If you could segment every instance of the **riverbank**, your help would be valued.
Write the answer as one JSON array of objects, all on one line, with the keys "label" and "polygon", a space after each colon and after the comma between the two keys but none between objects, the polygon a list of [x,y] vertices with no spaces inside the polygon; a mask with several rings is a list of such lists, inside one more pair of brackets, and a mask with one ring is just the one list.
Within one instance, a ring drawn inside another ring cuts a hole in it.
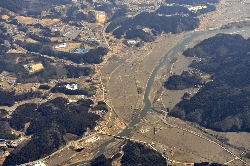
[{"label": "riverbank", "polygon": [[[173,55],[170,54],[174,53],[168,53],[171,55],[169,55],[168,62],[165,62],[159,70],[158,70],[154,80],[154,83],[150,92],[149,96],[149,100],[150,100],[152,104],[152,108],[153,108],[159,111],[162,110],[171,110],[176,104],[180,102],[182,97],[185,92],[192,93],[197,93],[197,89],[193,88],[188,89],[184,90],[168,90],[163,87],[164,82],[172,75],[174,74],[179,75],[184,71],[188,71],[188,67],[195,58],[182,56],[182,53],[185,49],[193,47],[201,41],[214,35],[216,34],[205,34],[201,36],[199,36],[185,45],[182,49],[178,51]],[[189,35],[189,32],[185,32],[183,36],[185,36]]]},{"label": "riverbank", "polygon": [[[209,33],[205,33],[196,37],[191,41],[186,44],[179,52],[175,52],[174,58],[171,59],[173,59],[176,58],[177,60],[170,64],[166,62],[158,71],[156,77],[155,75],[154,85],[152,86],[152,90],[150,91],[149,98],[152,104],[153,104],[152,107],[158,110],[167,110],[165,109],[171,110],[176,104],[180,102],[182,97],[185,92],[189,93],[194,94],[198,92],[198,88],[191,88],[183,90],[168,90],[163,87],[164,82],[173,74],[179,75],[184,71],[188,71],[188,67],[195,58],[189,57],[185,57],[182,53],[185,49],[194,47],[197,44],[205,39],[206,39],[215,35],[221,31],[218,30],[216,31],[209,31]],[[250,30],[244,29],[239,29],[238,27],[238,31],[232,32],[229,30],[224,30],[224,33],[234,34],[238,34],[242,35],[246,39],[250,37]],[[189,33],[187,33],[183,36],[185,36],[189,35]],[[168,62],[172,60],[168,58]]]},{"label": "riverbank", "polygon": [[[230,160],[230,164],[237,165],[242,164],[241,161],[235,160],[231,160],[229,156],[234,157],[226,150],[220,149],[220,145],[212,145],[214,142],[209,139],[218,141],[222,145],[237,155],[241,155],[240,151],[226,144],[222,140],[228,139],[233,146],[239,147],[245,144],[247,142],[244,139],[243,135],[249,133],[233,133],[230,135],[226,133],[215,132],[204,128],[200,131],[197,130],[196,127],[192,127],[193,124],[187,123],[175,118],[168,117],[166,120],[167,125],[170,122],[179,129],[175,131],[171,128],[163,130],[164,126],[154,117],[158,116],[156,113],[148,112],[146,117],[146,121],[141,121],[137,130],[141,131],[141,128],[148,131],[153,130],[152,126],[162,129],[158,136],[154,135],[150,132],[148,132],[147,137],[142,137],[142,134],[138,135],[134,133],[133,137],[139,139],[150,139],[155,141],[159,141],[159,145],[163,146],[162,143],[165,142],[165,145],[172,147],[172,146],[176,148],[176,150],[171,150],[173,153],[172,157],[168,157],[172,160],[175,160],[183,162],[197,162],[204,161],[226,163]],[[175,54],[175,56],[178,60],[171,64],[164,64],[158,71],[154,81],[154,84],[151,89],[150,95],[151,107],[158,111],[163,110],[171,109],[180,101],[182,96],[186,92],[194,94],[198,92],[198,88],[193,88],[182,90],[167,90],[161,86],[168,78],[171,74],[169,73],[180,74],[184,71],[188,71],[188,65],[192,62],[193,58],[186,57],[181,54]],[[200,141],[201,144],[198,146],[194,144],[198,141],[193,141],[197,138],[191,138],[192,136],[188,136],[184,131],[182,134],[181,130],[186,131],[189,127],[191,132],[196,130],[195,133],[205,135],[205,140]],[[186,44],[185,48],[192,47],[201,41],[207,38],[215,35],[219,31],[215,31],[214,33],[205,34],[197,37],[192,41]],[[234,32],[230,31],[223,31],[223,33],[238,34],[242,34],[244,38],[249,38],[249,30],[241,29]],[[197,152],[201,149],[207,149],[207,152]],[[210,155],[215,153],[217,154],[217,150],[221,152],[219,155]],[[239,141],[233,141],[236,136]],[[218,149],[214,150],[211,146]],[[172,139],[173,140],[165,141],[168,139]],[[181,139],[185,137],[185,141]],[[180,125],[184,125],[180,128],[179,127]],[[186,144],[187,140],[190,143]],[[148,122],[151,125],[147,125]],[[197,128],[201,128],[199,125]],[[154,97],[158,95],[155,99]],[[194,146],[190,146],[193,144]]]},{"label": "riverbank", "polygon": [[[137,116],[144,107],[144,96],[148,81],[154,69],[160,62],[160,61],[169,50],[173,48],[176,44],[182,40],[184,34],[173,35],[165,34],[161,34],[155,41],[151,43],[147,43],[141,48],[124,48],[124,53],[126,50],[126,54],[118,55],[112,55],[107,62],[107,66],[103,66],[101,70],[102,74],[102,79],[107,82],[103,84],[107,92],[106,101],[111,105],[113,109],[116,113],[118,117],[124,120],[124,123],[128,124],[131,120],[131,118]],[[138,89],[142,89],[140,93],[138,93]]]},{"label": "riverbank", "polygon": [[[147,87],[147,84],[152,74],[154,75],[153,71],[159,64],[161,60],[165,55],[168,52],[174,47],[183,39],[184,35],[184,34],[171,35],[165,34],[161,36],[156,40],[156,41],[152,43],[151,47],[152,49],[148,56],[143,59],[143,60],[139,63],[144,64],[137,67],[136,76],[138,87],[142,87],[144,89],[144,93],[140,95],[140,97],[138,100],[137,105],[138,109],[142,109],[145,105],[144,104],[145,91]],[[152,101],[152,97],[150,95],[148,100]]]},{"label": "riverbank", "polygon": [[195,92],[193,91],[197,92],[197,90],[193,88],[182,90],[168,90],[163,87],[165,81],[173,74],[180,75],[183,71],[187,71],[189,66],[193,59],[194,58],[188,58],[180,54],[176,55],[177,61],[173,63],[170,67],[166,64],[159,70],[155,79],[154,84],[150,93],[150,99],[152,102],[152,107],[158,111],[163,110],[171,110],[176,104],[180,102],[182,97],[185,92],[191,92],[189,91]]}]

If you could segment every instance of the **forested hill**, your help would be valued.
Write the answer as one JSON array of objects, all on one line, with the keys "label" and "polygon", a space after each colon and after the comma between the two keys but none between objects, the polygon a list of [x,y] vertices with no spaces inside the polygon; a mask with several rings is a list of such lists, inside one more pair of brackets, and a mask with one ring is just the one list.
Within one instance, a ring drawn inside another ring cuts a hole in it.
[{"label": "forested hill", "polygon": [[[39,106],[35,103],[28,103],[18,106],[13,113],[11,118],[7,119],[3,118],[0,119],[1,124],[5,123],[5,130],[8,130],[10,127],[18,131],[25,131],[25,136],[31,136],[31,139],[29,141],[22,143],[14,150],[6,158],[3,164],[5,166],[9,166],[18,165],[39,159],[49,155],[65,145],[67,141],[81,137],[87,130],[88,127],[91,131],[96,125],[96,121],[100,119],[99,115],[87,111],[92,108],[93,101],[89,99],[81,99],[74,103],[69,103],[69,99],[59,97],[52,100],[43,103]],[[101,107],[105,107],[103,102],[98,102],[99,108],[97,106],[92,109],[98,109]],[[26,129],[27,124],[29,124],[28,128]],[[7,131],[8,136],[11,135]]]},{"label": "forested hill", "polygon": [[178,13],[181,14],[181,13],[186,14],[192,15],[193,14],[192,12],[188,10],[189,9],[183,6],[176,5],[172,6],[163,6],[163,5],[159,7],[155,12],[159,14],[171,15],[174,14]]},{"label": "forested hill", "polygon": [[[218,3],[218,0],[166,0],[166,4],[174,3],[174,5],[161,5],[156,11],[152,12],[143,12],[133,17],[126,17],[124,10],[117,10],[109,21],[111,21],[109,25],[108,25],[106,29],[106,33],[111,33],[118,39],[123,37],[127,39],[136,39],[140,38],[143,42],[149,42],[153,41],[156,36],[162,33],[172,33],[177,34],[185,31],[189,31],[193,30],[198,27],[200,22],[197,16],[206,13],[211,12],[217,10],[213,3]],[[201,9],[195,10],[188,9],[188,5],[193,6],[202,5],[203,7]]]},{"label": "forested hill", "polygon": [[184,56],[194,56],[202,58],[202,62],[194,61],[191,65],[191,67],[196,68],[206,73],[211,73],[213,81],[208,83],[196,94],[190,100],[186,99],[177,104],[175,108],[168,114],[183,119],[199,123],[199,124],[212,129],[220,131],[250,131],[250,79],[249,75],[250,69],[250,39],[244,39],[241,35],[217,34],[217,35],[201,42],[194,47],[183,52]]},{"label": "forested hill", "polygon": [[[172,17],[160,16],[155,13],[143,12],[139,14],[132,18],[124,17],[119,17],[115,19],[108,25],[106,29],[106,33],[108,33],[112,32],[112,34],[117,38],[121,38],[125,34],[125,38],[129,39],[134,38],[140,38],[144,41],[147,42],[151,42],[153,39],[153,35],[157,35],[163,33],[161,32],[170,33],[168,32],[176,33],[180,33],[184,31],[189,31],[194,29],[198,27],[199,23],[199,19],[198,18],[188,17],[183,17],[179,15],[173,16]],[[149,28],[151,31],[151,33],[147,32],[144,31],[143,28]],[[140,27],[142,28],[137,28]]]},{"label": "forested hill", "polygon": [[19,12],[23,10],[28,10],[30,9],[34,11],[40,12],[44,9],[48,9],[49,8],[53,5],[59,5],[64,4],[64,5],[72,3],[72,1],[70,0],[45,0],[37,2],[39,1],[37,0],[30,1],[28,0],[1,0],[0,6],[9,10],[13,12]]},{"label": "forested hill", "polygon": [[145,145],[139,143],[128,141],[127,140],[126,144],[122,147],[123,155],[120,153],[115,154],[112,158],[106,158],[104,154],[103,154],[96,158],[92,160],[90,165],[93,166],[109,166],[113,164],[111,163],[115,161],[120,158],[121,158],[120,165],[123,166],[137,166],[135,165],[150,166],[154,165],[157,166],[166,166],[167,164],[166,159],[158,152],[152,149]]}]

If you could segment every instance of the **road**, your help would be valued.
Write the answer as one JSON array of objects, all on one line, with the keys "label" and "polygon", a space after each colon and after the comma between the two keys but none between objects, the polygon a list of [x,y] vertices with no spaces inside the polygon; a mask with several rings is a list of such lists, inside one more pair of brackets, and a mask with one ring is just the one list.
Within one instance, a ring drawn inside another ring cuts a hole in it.
[{"label": "road", "polygon": [[107,26],[111,23],[107,24],[107,25],[103,27],[102,34],[105,41],[109,49],[109,50],[113,50],[112,49],[109,44],[109,43],[106,38],[105,35],[106,37],[106,33],[105,33]]},{"label": "road", "polygon": [[218,146],[227,152],[231,154],[234,158],[234,159],[229,162],[231,162],[236,159],[241,161],[243,164],[248,165],[250,165],[245,161],[239,156],[238,156],[219,143],[205,137],[201,135],[196,132],[180,127],[179,126],[167,123],[166,118],[167,117],[162,117],[162,122],[170,127],[179,129],[183,131],[187,132],[203,139],[209,142]]}]

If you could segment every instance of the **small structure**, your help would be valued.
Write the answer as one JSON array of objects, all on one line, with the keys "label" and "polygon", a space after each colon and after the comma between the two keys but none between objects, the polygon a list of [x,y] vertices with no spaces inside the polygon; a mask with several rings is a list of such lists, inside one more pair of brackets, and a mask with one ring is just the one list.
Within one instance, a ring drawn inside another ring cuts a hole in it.
[{"label": "small structure", "polygon": [[37,63],[35,64],[31,64],[23,65],[25,69],[29,71],[29,73],[33,73],[41,70],[45,68],[43,67],[42,63]]},{"label": "small structure", "polygon": [[9,145],[9,147],[14,148],[15,148],[19,145],[15,142],[11,141]]},{"label": "small structure", "polygon": [[70,98],[69,103],[76,103],[78,101],[76,100],[71,100]]},{"label": "small structure", "polygon": [[131,47],[137,44],[139,42],[135,40],[124,40],[124,42],[123,42],[127,47]]},{"label": "small structure", "polygon": [[54,27],[52,27],[51,30],[51,32],[56,32],[60,31],[60,28]]},{"label": "small structure", "polygon": [[45,166],[47,165],[43,162],[45,161],[38,161],[32,166]]},{"label": "small structure", "polygon": [[63,44],[58,45],[53,48],[57,49],[62,48],[66,48],[67,47],[67,43],[63,43]]},{"label": "small structure", "polygon": [[128,40],[127,43],[133,45],[137,43],[135,40]]},{"label": "small structure", "polygon": [[207,8],[207,6],[205,5],[201,6],[196,6],[192,7],[194,6],[188,7],[189,11],[192,11],[196,13],[197,11],[203,9],[203,8]]},{"label": "small structure", "polygon": [[96,137],[94,136],[90,138],[85,141],[87,143],[93,143],[100,139],[100,137]]},{"label": "small structure", "polygon": [[96,18],[97,22],[102,23],[104,23],[106,20],[106,13],[103,11],[96,11]]},{"label": "small structure", "polygon": [[77,84],[67,84],[66,87],[67,89],[72,90],[77,90],[78,89]]},{"label": "small structure", "polygon": [[86,49],[82,49],[77,47],[75,48],[74,48],[69,52],[73,53],[77,53],[84,54],[88,52],[88,50]]},{"label": "small structure", "polygon": [[153,147],[155,146],[155,143],[153,142],[152,141],[150,145]]}]

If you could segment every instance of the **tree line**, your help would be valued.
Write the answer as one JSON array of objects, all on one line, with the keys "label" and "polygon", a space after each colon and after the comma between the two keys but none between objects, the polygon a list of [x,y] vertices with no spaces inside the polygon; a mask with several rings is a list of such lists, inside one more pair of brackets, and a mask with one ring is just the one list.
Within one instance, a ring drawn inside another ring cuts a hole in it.
[{"label": "tree line", "polygon": [[164,87],[171,90],[181,90],[194,87],[196,85],[201,85],[202,83],[202,82],[201,78],[199,74],[191,74],[188,72],[184,72],[180,75],[173,75],[168,78],[168,80],[164,83]]}]

